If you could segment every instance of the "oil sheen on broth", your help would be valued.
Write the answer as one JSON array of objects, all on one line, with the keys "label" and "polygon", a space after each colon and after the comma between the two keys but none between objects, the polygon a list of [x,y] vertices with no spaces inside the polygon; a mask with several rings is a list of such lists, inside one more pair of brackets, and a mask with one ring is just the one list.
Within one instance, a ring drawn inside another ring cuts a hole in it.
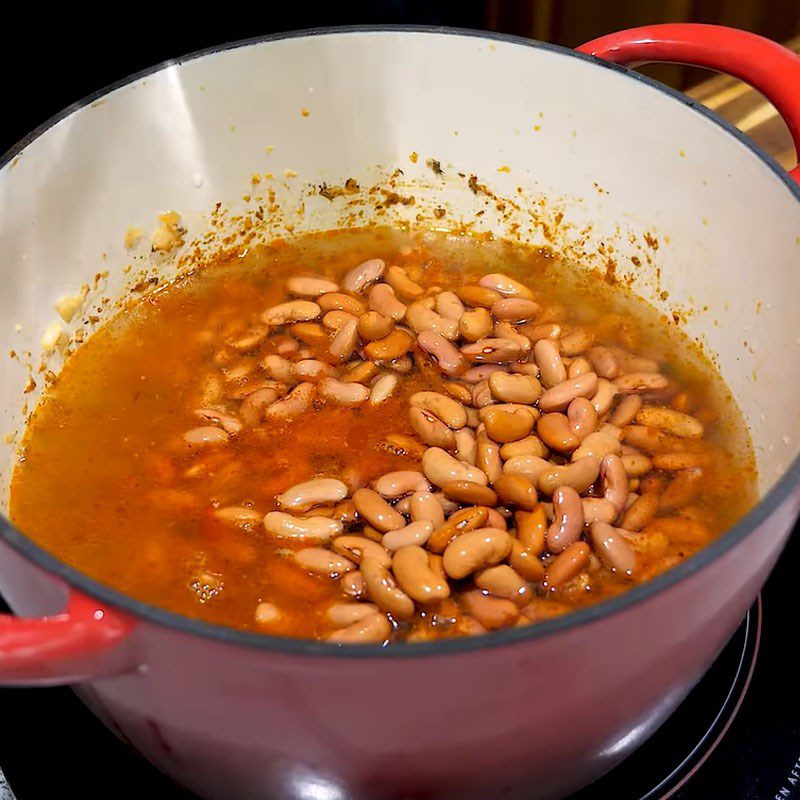
[{"label": "oil sheen on broth", "polygon": [[[744,422],[713,367],[688,346],[682,335],[622,289],[558,264],[544,253],[511,244],[423,233],[413,237],[386,229],[329,232],[275,243],[206,268],[136,302],[94,335],[71,358],[34,413],[22,443],[11,489],[11,517],[22,531],[55,555],[108,585],[148,603],[217,624],[278,635],[362,642],[432,639],[536,622],[618,594],[687,558],[737,520],[754,502],[756,473]],[[392,272],[344,298],[343,277],[368,259],[383,259]],[[317,297],[313,281],[306,297],[286,292],[289,278],[311,275],[339,285],[342,294]],[[336,479],[310,486],[324,501],[310,509],[282,492],[319,476]],[[300,320],[265,324],[264,310],[300,299],[288,312]],[[400,490],[368,491],[382,475],[399,471]],[[362,549],[340,535],[372,540]],[[526,289],[488,275],[516,278]],[[451,402],[420,394],[438,391]]]}]

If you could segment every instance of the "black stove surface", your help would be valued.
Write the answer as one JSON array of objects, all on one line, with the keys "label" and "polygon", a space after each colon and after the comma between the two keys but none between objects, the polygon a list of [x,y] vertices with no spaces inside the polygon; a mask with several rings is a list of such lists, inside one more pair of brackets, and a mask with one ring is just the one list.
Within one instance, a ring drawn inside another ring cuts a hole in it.
[{"label": "black stove surface", "polygon": [[[595,783],[574,795],[570,800],[789,800],[800,797],[800,697],[796,692],[796,646],[792,641],[796,565],[800,560],[800,538],[794,536],[762,594],[731,641],[710,670],[666,724],[629,759]],[[172,798],[188,800],[189,796],[120,742],[96,720],[68,688],[0,690],[0,766],[18,800],[36,800],[60,796],[70,786],[81,798]]]}]

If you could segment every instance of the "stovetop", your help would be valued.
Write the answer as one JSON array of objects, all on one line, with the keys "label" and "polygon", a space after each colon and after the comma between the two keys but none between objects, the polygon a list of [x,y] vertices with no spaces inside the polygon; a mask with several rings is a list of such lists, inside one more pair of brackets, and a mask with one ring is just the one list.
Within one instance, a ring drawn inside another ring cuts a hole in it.
[{"label": "stovetop", "polygon": [[[796,645],[793,641],[796,566],[800,561],[800,525],[772,576],[733,638],[712,667],[666,724],[624,763],[592,785],[572,796],[572,800],[800,800],[800,696],[796,691]],[[112,797],[118,800],[151,798],[185,800],[192,798],[112,736],[68,688],[0,690],[0,766],[17,800],[39,800],[65,794],[88,799]],[[0,800],[6,799],[0,772]]]}]

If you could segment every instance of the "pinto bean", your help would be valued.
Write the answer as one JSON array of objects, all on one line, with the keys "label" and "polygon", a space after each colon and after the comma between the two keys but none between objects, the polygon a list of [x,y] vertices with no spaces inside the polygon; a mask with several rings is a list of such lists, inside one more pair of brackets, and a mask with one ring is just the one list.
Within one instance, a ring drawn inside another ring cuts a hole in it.
[{"label": "pinto bean", "polygon": [[487,476],[478,467],[458,461],[441,448],[431,447],[425,453],[422,460],[423,471],[427,479],[437,487],[454,480],[464,480],[476,482],[483,485],[488,483]]},{"label": "pinto bean", "polygon": [[389,398],[394,392],[398,384],[398,379],[396,375],[386,373],[379,376],[372,382],[370,393],[369,401],[371,405],[379,405]]},{"label": "pinto bean", "polygon": [[[327,641],[341,645],[348,644],[375,644],[382,643],[388,640],[392,630],[390,622],[383,613],[372,613],[359,618],[348,626],[335,631],[328,636]],[[357,604],[361,607],[370,604]]]},{"label": "pinto bean", "polygon": [[548,456],[549,450],[537,435],[531,435],[517,441],[505,444],[500,449],[500,454],[502,459],[507,460],[518,456],[531,455],[544,459]]},{"label": "pinto bean", "polygon": [[393,265],[388,268],[386,272],[386,280],[396,294],[404,300],[410,301],[418,299],[424,295],[424,289],[410,278],[406,270],[399,266]]},{"label": "pinto bean", "polygon": [[246,353],[255,348],[265,340],[269,333],[269,326],[254,326],[241,334],[228,340],[227,345],[241,353]]},{"label": "pinto bean", "polygon": [[227,506],[219,508],[214,511],[214,516],[221,521],[231,523],[243,527],[250,527],[262,520],[263,514],[252,508],[244,506]]},{"label": "pinto bean", "polygon": [[349,271],[345,276],[342,282],[342,287],[347,291],[356,293],[360,293],[367,289],[370,285],[381,278],[385,270],[385,262],[381,259],[375,258],[363,262]]},{"label": "pinto bean", "polygon": [[286,419],[294,417],[308,410],[311,406],[315,388],[314,384],[310,383],[300,383],[283,399],[275,401],[266,408],[264,413],[265,417]]},{"label": "pinto bean", "polygon": [[488,311],[484,308],[477,308],[470,311],[465,311],[458,322],[458,331],[461,336],[469,342],[476,342],[487,337],[492,330],[492,319]]},{"label": "pinto bean", "polygon": [[412,337],[408,332],[400,328],[396,328],[384,338],[371,342],[365,346],[364,352],[369,360],[374,361],[390,361],[399,358],[407,353],[412,345]]},{"label": "pinto bean", "polygon": [[312,346],[320,345],[328,341],[328,333],[321,324],[312,322],[298,322],[290,326],[288,330],[294,338],[307,345]]},{"label": "pinto bean", "polygon": [[473,363],[489,363],[493,364],[509,362],[519,360],[523,354],[523,348],[518,341],[507,337],[497,338],[490,337],[481,339],[473,343],[461,347],[461,354]]},{"label": "pinto bean", "polygon": [[570,427],[575,436],[582,442],[586,437],[597,429],[598,423],[598,417],[593,405],[587,398],[578,397],[569,404],[567,411],[567,415]]},{"label": "pinto bean", "polygon": [[360,571],[355,570],[342,576],[339,582],[340,587],[346,596],[356,598],[360,598],[364,596],[365,590],[363,579]]},{"label": "pinto bean", "polygon": [[481,286],[469,285],[456,289],[457,296],[467,305],[476,308],[480,307],[488,309],[496,302],[502,299],[502,295],[494,290]]},{"label": "pinto bean", "polygon": [[442,553],[451,541],[465,532],[479,528],[487,522],[489,509],[485,507],[471,507],[454,512],[444,524],[434,530],[427,542],[428,549],[435,554]]},{"label": "pinto bean", "polygon": [[636,554],[632,547],[618,531],[609,524],[602,522],[593,522],[590,528],[592,543],[602,562],[613,572],[629,576],[635,571],[637,563]]},{"label": "pinto bean", "polygon": [[430,331],[424,331],[417,336],[417,343],[422,350],[432,357],[441,371],[452,377],[460,374],[465,368],[464,358],[454,346],[441,335]]},{"label": "pinto bean", "polygon": [[572,360],[568,367],[568,378],[573,379],[589,373],[593,372],[591,365],[588,360],[582,357],[577,357],[572,359]]},{"label": "pinto bean", "polygon": [[397,322],[401,321],[405,316],[407,310],[407,306],[398,300],[395,295],[394,291],[390,285],[384,283],[380,283],[372,286],[369,292],[368,301],[370,308],[380,314]]},{"label": "pinto bean", "polygon": [[411,520],[415,522],[422,520],[426,520],[431,522],[435,529],[444,525],[444,512],[441,505],[432,493],[425,491],[416,491],[410,497],[410,503],[409,507]]},{"label": "pinto bean", "polygon": [[485,425],[480,424],[477,430],[476,435],[475,464],[488,478],[488,482],[494,482],[503,472],[503,465],[500,455],[500,448],[489,436],[485,429]]},{"label": "pinto bean", "polygon": [[692,453],[676,452],[674,453],[662,453],[654,454],[652,458],[652,467],[656,469],[670,471],[679,471],[704,466],[708,460],[708,456],[701,453]]},{"label": "pinto bean", "polygon": [[650,471],[655,465],[646,455],[638,454],[625,454],[621,455],[621,460],[624,468],[629,478],[635,478],[640,477]]},{"label": "pinto bean", "polygon": [[276,497],[279,508],[288,509],[295,511],[305,511],[314,506],[332,504],[342,500],[348,495],[348,488],[342,481],[332,478],[316,478],[292,486]]},{"label": "pinto bean", "polygon": [[645,406],[638,411],[636,418],[637,424],[658,428],[676,436],[684,438],[702,438],[704,431],[702,423],[690,415],[667,407]]},{"label": "pinto bean", "polygon": [[278,326],[293,322],[299,322],[313,320],[319,318],[321,314],[321,308],[316,302],[304,300],[294,300],[279,304],[268,309],[262,314],[263,321],[269,325]]},{"label": "pinto bean", "polygon": [[446,483],[441,487],[446,497],[454,500],[460,503],[465,503],[488,506],[494,506],[497,502],[497,494],[489,487],[475,482],[463,480],[454,480]]},{"label": "pinto bean", "polygon": [[416,301],[409,306],[406,313],[406,323],[418,334],[428,331],[440,334],[445,338],[452,341],[458,338],[458,322],[441,315],[427,306],[422,301]]},{"label": "pinto bean", "polygon": [[462,403],[470,403],[472,395],[468,388],[462,384],[451,381],[447,381],[443,386],[444,390],[452,397],[456,400]]},{"label": "pinto bean", "polygon": [[265,626],[269,626],[279,621],[283,615],[281,611],[275,604],[267,602],[261,602],[256,606],[255,615],[255,621],[258,625]]},{"label": "pinto bean", "polygon": [[464,313],[464,308],[463,304],[457,295],[451,291],[439,292],[436,298],[436,311],[443,317],[456,322],[461,318]]},{"label": "pinto bean", "polygon": [[651,453],[660,452],[668,449],[671,445],[670,438],[659,429],[640,425],[628,425],[622,429],[622,438],[625,443],[639,450]]},{"label": "pinto bean", "polygon": [[506,531],[493,528],[480,528],[463,533],[459,536],[445,548],[443,556],[443,565],[446,572],[451,578],[458,580],[466,577],[482,567],[496,564],[506,558],[510,552],[512,539]]},{"label": "pinto bean", "polygon": [[572,457],[573,460],[589,456],[599,459],[610,453],[620,454],[622,446],[618,438],[603,431],[597,431],[590,434],[583,440],[578,448],[573,452]]},{"label": "pinto bean", "polygon": [[454,432],[437,417],[433,414],[420,408],[411,407],[409,411],[409,419],[414,432],[425,444],[451,451],[455,449],[455,439]]},{"label": "pinto bean", "polygon": [[600,471],[600,463],[596,458],[586,457],[573,462],[565,466],[552,466],[548,464],[548,468],[542,471],[536,480],[537,488],[545,494],[551,494],[560,486],[569,486],[579,493],[585,492],[596,480]]},{"label": "pinto bean", "polygon": [[289,278],[286,284],[286,288],[289,293],[303,297],[311,297],[315,298],[327,293],[338,291],[338,285],[332,281],[315,276],[294,276]]},{"label": "pinto bean", "polygon": [[355,382],[364,384],[368,384],[375,376],[377,372],[377,367],[373,362],[365,361],[350,362],[351,363],[341,377],[341,381],[345,383],[350,383]]},{"label": "pinto bean", "polygon": [[519,323],[527,321],[533,318],[538,314],[540,309],[537,303],[531,300],[517,297],[505,298],[494,303],[491,308],[491,313],[495,318],[500,320]]},{"label": "pinto bean", "polygon": [[527,581],[538,582],[543,580],[545,573],[544,566],[534,553],[530,550],[524,547],[519,540],[515,539],[512,542],[512,549],[509,558],[510,566]]},{"label": "pinto bean", "polygon": [[393,508],[374,490],[362,488],[353,493],[353,500],[359,514],[373,526],[381,532],[396,530],[405,526],[405,519]]},{"label": "pinto bean", "polygon": [[377,606],[370,603],[360,603],[347,602],[343,603],[334,603],[327,609],[325,615],[326,619],[335,625],[340,628],[345,628],[378,612]]},{"label": "pinto bean", "polygon": [[223,429],[228,434],[236,434],[240,432],[243,426],[239,419],[232,415],[223,413],[213,409],[202,408],[200,409],[195,409],[193,413],[201,419],[211,422]]},{"label": "pinto bean", "polygon": [[595,337],[591,329],[580,327],[569,333],[562,336],[559,341],[561,353],[566,356],[577,356],[586,351],[592,346]]},{"label": "pinto bean", "polygon": [[403,591],[416,602],[427,605],[445,599],[450,596],[450,588],[445,576],[441,574],[431,566],[429,555],[421,546],[408,546],[398,549],[395,553],[393,559],[393,571],[398,584]]},{"label": "pinto bean", "polygon": [[332,540],[331,545],[334,552],[347,557],[356,564],[360,564],[364,557],[370,557],[376,559],[388,568],[391,564],[391,556],[383,545],[362,536],[352,535],[341,535]]},{"label": "pinto bean", "polygon": [[407,455],[420,460],[425,451],[425,446],[412,437],[401,434],[388,434],[384,443],[386,447],[396,454],[401,455]]},{"label": "pinto bean", "polygon": [[659,391],[665,389],[669,386],[669,381],[665,376],[659,373],[649,372],[631,372],[622,375],[615,379],[614,383],[619,392],[625,394],[637,392],[644,392]]},{"label": "pinto bean", "polygon": [[629,490],[627,474],[619,456],[613,453],[604,456],[600,462],[600,476],[605,499],[612,503],[619,513],[624,509]]},{"label": "pinto bean", "polygon": [[548,529],[546,536],[546,545],[550,551],[556,553],[561,552],[571,544],[579,539],[583,529],[584,521],[583,508],[580,497],[573,489],[567,486],[556,488],[553,494],[553,501],[555,520]]},{"label": "pinto bean", "polygon": [[383,546],[391,552],[395,552],[401,548],[411,546],[424,546],[433,531],[434,524],[427,520],[418,520],[396,530],[387,532],[384,536],[382,542]]},{"label": "pinto bean", "polygon": [[567,380],[567,373],[559,352],[558,346],[550,339],[545,338],[536,341],[533,350],[534,360],[539,368],[541,384],[548,389],[556,386]]},{"label": "pinto bean", "polygon": [[599,378],[597,381],[597,387],[595,392],[590,399],[598,416],[603,417],[610,409],[619,390],[615,384],[605,379]]},{"label": "pinto bean", "polygon": [[547,447],[563,453],[570,452],[578,448],[581,443],[573,429],[568,418],[563,414],[554,412],[541,415],[537,425],[537,434]]},{"label": "pinto bean", "polygon": [[531,405],[541,396],[542,388],[537,378],[525,375],[515,375],[499,371],[491,374],[488,379],[488,385],[493,397],[500,402],[507,402]]},{"label": "pinto bean", "polygon": [[505,297],[517,297],[531,300],[533,297],[532,291],[519,282],[508,276],[500,273],[494,273],[480,277],[478,284],[482,287],[487,288],[500,294]]},{"label": "pinto bean", "polygon": [[285,383],[294,383],[294,363],[276,354],[268,354],[261,360],[261,367],[268,376],[276,380]]},{"label": "pinto bean", "polygon": [[504,405],[494,405],[481,409],[480,417],[485,427],[486,433],[495,441],[502,444],[519,440],[530,434],[535,420],[535,412],[526,406],[506,404]]},{"label": "pinto bean", "polygon": [[543,506],[539,505],[531,511],[517,511],[514,516],[515,524],[518,538],[523,547],[537,557],[545,550],[546,542],[547,520]]},{"label": "pinto bean", "polygon": [[407,620],[412,618],[415,610],[414,601],[403,591],[398,587],[393,576],[378,560],[366,556],[361,562],[361,569],[367,596],[383,611],[391,614],[397,620]]},{"label": "pinto bean", "polygon": [[498,364],[488,364],[469,368],[459,377],[467,383],[474,385],[486,381],[488,385],[488,378],[494,373],[500,371],[505,371],[505,367]]},{"label": "pinto bean", "polygon": [[389,499],[395,499],[416,491],[427,491],[431,488],[422,472],[411,470],[400,470],[387,473],[373,481],[372,488],[383,497]]},{"label": "pinto bean", "polygon": [[521,456],[516,456],[507,460],[503,466],[503,474],[523,475],[534,483],[537,483],[539,476],[544,472],[552,468],[552,464],[548,461],[533,455],[525,455]]},{"label": "pinto bean", "polygon": [[510,600],[520,606],[527,604],[532,599],[532,591],[526,580],[511,567],[504,564],[486,568],[476,573],[474,579],[476,586],[494,596]]},{"label": "pinto bean", "polygon": [[609,523],[613,523],[618,516],[618,512],[615,506],[609,501],[603,498],[584,498],[582,501],[584,520],[584,524],[589,525],[594,522],[599,521]]},{"label": "pinto bean", "polygon": [[589,349],[586,355],[593,369],[598,376],[605,379],[612,380],[619,375],[620,371],[618,362],[614,353],[610,348],[603,346],[594,346]]},{"label": "pinto bean", "polygon": [[519,609],[517,605],[509,600],[485,594],[477,589],[463,593],[459,598],[467,612],[472,615],[479,624],[479,632],[512,626],[519,618]]},{"label": "pinto bean", "polygon": [[476,440],[475,435],[470,429],[465,427],[454,432],[455,443],[455,448],[454,455],[459,460],[471,464],[476,464]]},{"label": "pinto bean", "polygon": [[587,398],[592,396],[596,391],[598,380],[596,374],[590,372],[575,378],[569,378],[551,387],[544,392],[539,399],[539,408],[544,412],[563,410],[574,400],[579,397]]},{"label": "pinto bean", "polygon": [[666,487],[660,497],[659,510],[663,512],[671,512],[691,503],[697,498],[702,488],[703,470],[698,467],[677,472],[675,477]]},{"label": "pinto bean", "polygon": [[559,554],[547,567],[545,578],[545,583],[552,591],[561,588],[578,575],[588,564],[590,553],[590,547],[584,542],[574,542]]},{"label": "pinto bean", "polygon": [[332,378],[325,378],[319,384],[320,395],[325,399],[339,405],[348,406],[353,406],[363,404],[369,397],[369,390],[361,384],[357,383],[344,383]]},{"label": "pinto bean", "polygon": [[327,549],[319,547],[312,547],[293,552],[292,556],[298,565],[310,572],[321,575],[325,575],[331,578],[337,578],[347,572],[354,570],[356,567],[354,563],[345,557],[334,553]]},{"label": "pinto bean", "polygon": [[488,384],[488,381],[484,380],[474,385],[472,391],[472,404],[476,409],[480,409],[492,404],[493,400]]},{"label": "pinto bean", "polygon": [[289,538],[302,540],[307,539],[326,541],[342,533],[343,527],[340,521],[323,517],[295,517],[284,512],[273,511],[266,514],[263,521],[266,532],[278,538]]},{"label": "pinto bean", "polygon": [[410,395],[409,404],[413,407],[423,409],[433,414],[452,429],[456,430],[465,426],[467,421],[465,408],[459,402],[441,393],[432,391],[421,391]]},{"label": "pinto bean", "polygon": [[562,326],[552,322],[533,325],[531,324],[525,325],[522,329],[527,337],[534,343],[542,339],[551,339],[556,340],[562,335]]},{"label": "pinto bean", "polygon": [[[511,504],[525,510],[534,510],[538,504],[538,496],[535,486],[529,479],[522,475],[504,474],[493,482],[493,487],[504,503]],[[489,506],[497,503],[484,503]]]},{"label": "pinto bean", "polygon": [[223,444],[228,442],[230,437],[228,433],[222,429],[212,426],[193,428],[182,435],[183,440],[192,447],[215,445]]},{"label": "pinto bean", "polygon": [[634,394],[623,396],[612,413],[609,422],[621,428],[631,424],[633,422],[643,403],[641,396]]},{"label": "pinto bean", "polygon": [[621,527],[627,530],[634,531],[641,531],[655,516],[659,507],[659,495],[652,492],[640,495],[626,511],[622,519]]},{"label": "pinto bean", "polygon": [[389,316],[385,316],[375,310],[371,310],[362,315],[358,318],[357,327],[358,333],[362,339],[368,342],[378,341],[388,336],[394,327],[394,321]]},{"label": "pinto bean", "polygon": [[329,377],[335,375],[335,371],[330,365],[315,359],[304,359],[294,363],[293,374],[295,378],[301,381],[317,381],[324,377]]},{"label": "pinto bean", "polygon": [[335,333],[339,331],[342,326],[347,322],[356,318],[352,315],[344,311],[338,310],[331,310],[333,311],[326,312],[322,318],[322,325],[327,331]]},{"label": "pinto bean", "polygon": [[344,293],[340,292],[331,292],[320,296],[317,300],[317,302],[321,309],[326,312],[335,311],[343,311],[357,318],[364,314],[366,309],[362,301]]}]

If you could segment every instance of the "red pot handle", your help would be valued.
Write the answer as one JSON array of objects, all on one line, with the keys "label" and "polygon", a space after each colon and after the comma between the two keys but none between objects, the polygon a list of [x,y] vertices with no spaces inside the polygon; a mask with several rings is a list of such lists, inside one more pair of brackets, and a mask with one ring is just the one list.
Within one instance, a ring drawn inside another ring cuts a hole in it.
[{"label": "red pot handle", "polygon": [[[749,32],[720,26],[690,23],[670,23],[633,28],[598,38],[580,46],[576,50],[619,64],[633,67],[652,62],[671,62],[703,67],[734,76],[748,83],[767,97],[783,117],[792,136],[798,161],[800,161],[800,57],[775,42]],[[789,172],[800,183],[800,165]]]},{"label": "red pot handle", "polygon": [[101,607],[97,601],[73,591],[70,595],[66,610],[62,613],[47,617],[30,619],[0,613],[0,685],[50,685],[75,683],[124,671],[134,667],[129,648],[120,646],[128,639],[135,623],[124,615]]}]

